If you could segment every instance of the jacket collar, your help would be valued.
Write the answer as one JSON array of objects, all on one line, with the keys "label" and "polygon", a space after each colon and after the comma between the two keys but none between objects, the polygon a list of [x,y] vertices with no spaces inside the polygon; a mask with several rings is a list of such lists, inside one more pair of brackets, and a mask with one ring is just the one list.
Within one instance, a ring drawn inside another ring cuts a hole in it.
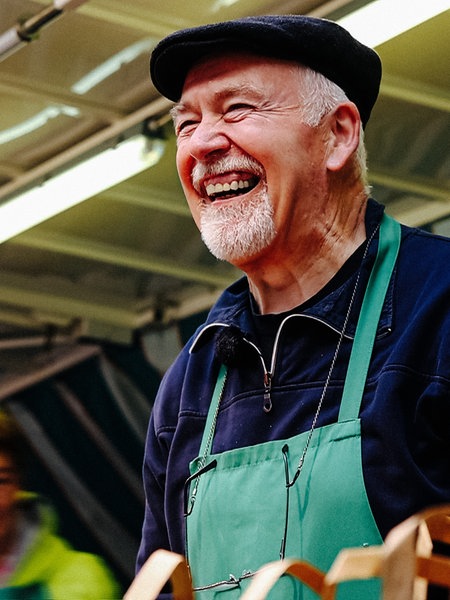
[{"label": "jacket collar", "polygon": [[[342,268],[323,289],[306,303],[289,312],[285,316],[292,315],[292,318],[310,318],[321,322],[336,332],[341,333],[346,319],[348,309],[359,272],[359,280],[352,309],[345,333],[346,337],[353,338],[355,334],[358,318],[365,290],[376,255],[378,244],[378,231],[374,237],[363,260],[364,247],[359,247]],[[195,337],[190,350],[192,352],[205,343],[220,327],[237,326],[244,334],[251,330],[251,314],[253,302],[246,277],[242,277],[225,291],[212,309],[205,324]],[[393,299],[395,280],[395,272],[390,282],[377,329],[377,339],[391,332],[393,316]],[[369,237],[380,222],[385,208],[373,200],[369,200],[366,213],[366,230]]]}]

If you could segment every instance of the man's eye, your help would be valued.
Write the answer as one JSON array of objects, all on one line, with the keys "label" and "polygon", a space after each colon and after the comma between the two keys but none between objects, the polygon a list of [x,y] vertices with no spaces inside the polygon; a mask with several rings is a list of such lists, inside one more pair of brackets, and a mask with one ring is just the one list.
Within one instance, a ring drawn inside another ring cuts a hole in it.
[{"label": "man's eye", "polygon": [[197,123],[193,120],[184,120],[176,124],[176,134],[178,135],[183,134],[187,134],[195,128],[196,124]]},{"label": "man's eye", "polygon": [[227,112],[246,111],[252,110],[253,107],[251,105],[244,103],[235,103],[237,104],[233,104],[229,107]]},{"label": "man's eye", "polygon": [[250,110],[254,107],[251,106],[251,104],[247,104],[244,102],[237,102],[236,104],[232,104],[229,109],[230,110]]},{"label": "man's eye", "polygon": [[236,103],[229,106],[226,111],[225,115],[225,119],[235,120],[239,120],[247,115],[252,111],[253,111],[254,107],[248,104],[244,103]]}]

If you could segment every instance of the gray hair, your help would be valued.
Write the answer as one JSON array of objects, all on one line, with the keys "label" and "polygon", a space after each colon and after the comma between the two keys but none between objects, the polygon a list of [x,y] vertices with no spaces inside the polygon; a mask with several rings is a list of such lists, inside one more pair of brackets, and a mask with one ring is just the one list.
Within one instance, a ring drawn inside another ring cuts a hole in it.
[{"label": "gray hair", "polygon": [[[302,107],[302,119],[304,123],[312,127],[317,127],[323,117],[331,111],[341,103],[349,100],[344,91],[336,84],[320,73],[302,65],[298,68],[301,76],[300,96]],[[371,192],[368,184],[367,171],[367,157],[364,139],[364,131],[362,126],[360,126],[359,142],[355,157],[357,166],[359,170],[361,179],[364,184],[367,194]]]}]

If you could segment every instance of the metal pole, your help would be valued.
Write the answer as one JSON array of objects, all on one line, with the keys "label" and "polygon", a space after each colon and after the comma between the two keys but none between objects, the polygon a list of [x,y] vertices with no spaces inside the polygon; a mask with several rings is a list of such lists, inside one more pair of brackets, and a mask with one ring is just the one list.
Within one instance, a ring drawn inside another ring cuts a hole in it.
[{"label": "metal pole", "polygon": [[88,0],[54,0],[53,4],[45,8],[35,15],[23,22],[19,22],[0,36],[0,62],[23,47],[23,46],[37,38],[41,29],[58,18],[66,11],[75,9]]}]

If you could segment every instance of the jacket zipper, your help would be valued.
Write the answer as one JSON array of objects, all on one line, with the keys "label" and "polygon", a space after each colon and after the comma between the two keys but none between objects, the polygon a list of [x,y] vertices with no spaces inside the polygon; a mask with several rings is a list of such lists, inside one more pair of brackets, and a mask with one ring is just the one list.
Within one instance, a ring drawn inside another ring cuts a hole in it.
[{"label": "jacket zipper", "polygon": [[260,351],[255,345],[255,347],[259,354],[264,368],[264,384],[263,407],[264,412],[269,413],[272,409],[273,405],[271,395],[272,385],[272,381],[275,374],[275,367],[281,333],[287,321],[295,317],[302,317],[311,318],[320,321],[320,319],[301,314],[290,314],[281,322],[276,335],[273,347],[270,370],[267,369]]},{"label": "jacket zipper", "polygon": [[[244,341],[253,347],[259,356],[263,369],[264,374],[263,379],[264,388],[263,399],[263,408],[264,412],[269,413],[272,409],[273,405],[271,395],[273,378],[275,373],[276,360],[281,332],[286,322],[295,317],[301,317],[315,320],[324,324],[340,334],[340,331],[324,321],[314,316],[299,313],[289,315],[282,321],[278,329],[273,346],[270,369],[267,369],[263,356],[258,346],[244,336]],[[190,352],[206,329],[213,327],[227,327],[231,326],[227,323],[215,322],[217,323],[210,323],[201,330],[193,342],[191,346]],[[345,337],[351,338],[352,336],[345,335]]]}]

